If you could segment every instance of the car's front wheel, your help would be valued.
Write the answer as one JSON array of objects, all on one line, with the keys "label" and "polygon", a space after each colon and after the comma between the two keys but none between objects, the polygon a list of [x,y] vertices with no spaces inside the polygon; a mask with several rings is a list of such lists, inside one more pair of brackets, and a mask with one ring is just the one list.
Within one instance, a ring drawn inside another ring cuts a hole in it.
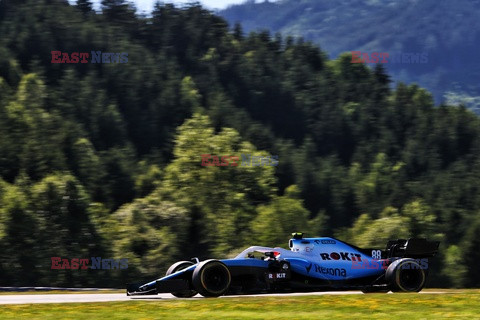
[{"label": "car's front wheel", "polygon": [[[170,266],[166,273],[167,276],[174,273],[194,265],[194,263],[189,261],[179,261]],[[189,298],[194,296],[198,293],[197,292],[196,290],[183,290],[185,291],[176,292],[172,292],[172,296],[173,295],[180,298]]]},{"label": "car's front wheel", "polygon": [[205,297],[217,297],[226,293],[230,286],[231,280],[231,275],[227,266],[223,263],[214,259],[201,262],[195,269],[192,276],[192,282],[194,287],[199,293]]}]

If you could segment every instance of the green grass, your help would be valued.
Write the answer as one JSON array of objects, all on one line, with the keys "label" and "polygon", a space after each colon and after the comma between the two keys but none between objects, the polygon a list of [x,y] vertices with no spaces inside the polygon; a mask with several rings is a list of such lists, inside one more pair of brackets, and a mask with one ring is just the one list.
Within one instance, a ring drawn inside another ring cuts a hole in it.
[{"label": "green grass", "polygon": [[89,290],[85,291],[53,290],[49,290],[27,291],[6,291],[0,292],[0,296],[3,295],[20,295],[43,294],[96,294],[109,293],[107,294],[116,293],[125,293],[125,289],[103,289],[101,290]]},{"label": "green grass", "polygon": [[421,294],[379,294],[357,295],[327,295],[290,297],[286,296],[276,297],[256,297],[168,300],[141,301],[137,300],[122,302],[70,304],[4,305],[0,306],[0,319],[118,319],[206,319],[210,320],[219,319],[330,319],[480,319],[480,290],[471,290],[453,291],[449,290],[448,293],[438,294],[431,293]]}]

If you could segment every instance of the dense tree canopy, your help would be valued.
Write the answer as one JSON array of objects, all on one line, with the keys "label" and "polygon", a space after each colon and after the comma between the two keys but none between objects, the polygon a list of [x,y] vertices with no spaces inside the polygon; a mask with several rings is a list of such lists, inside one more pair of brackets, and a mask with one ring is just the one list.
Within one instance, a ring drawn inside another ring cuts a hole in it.
[{"label": "dense tree canopy", "polygon": [[[181,8],[157,3],[151,17],[136,16],[135,9],[125,1],[103,1],[102,13],[92,11],[87,0],[71,6],[65,1],[30,0],[20,1],[0,0],[0,179],[0,281],[6,285],[49,285],[120,286],[139,277],[157,277],[175,260],[192,257],[223,257],[247,245],[286,245],[290,232],[304,231],[312,235],[338,235],[358,245],[383,245],[391,237],[424,236],[442,241],[441,252],[435,262],[440,272],[431,273],[437,285],[480,286],[480,280],[475,275],[480,211],[480,121],[476,115],[462,107],[443,105],[435,106],[429,93],[415,85],[400,84],[394,91],[389,88],[389,77],[381,66],[372,69],[362,64],[352,64],[350,53],[332,61],[312,43],[262,32],[244,35],[238,25],[231,31],[225,21],[195,4]],[[86,258],[99,257],[129,259],[128,270],[51,270],[50,257]],[[52,63],[51,51],[74,52],[128,52],[128,63]],[[276,166],[202,166],[202,154],[239,157],[243,154],[279,158]],[[466,265],[446,283],[443,276],[454,265]]]}]

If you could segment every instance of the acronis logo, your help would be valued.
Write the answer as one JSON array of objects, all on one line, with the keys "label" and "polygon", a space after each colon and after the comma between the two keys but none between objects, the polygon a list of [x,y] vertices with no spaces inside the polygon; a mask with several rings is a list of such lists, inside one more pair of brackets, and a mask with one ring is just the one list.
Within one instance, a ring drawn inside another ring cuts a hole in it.
[{"label": "acronis logo", "polygon": [[51,63],[109,63],[128,63],[128,53],[126,52],[117,53],[97,51],[85,52],[74,52],[70,54],[66,52],[56,51],[51,51],[51,56],[52,58]]}]

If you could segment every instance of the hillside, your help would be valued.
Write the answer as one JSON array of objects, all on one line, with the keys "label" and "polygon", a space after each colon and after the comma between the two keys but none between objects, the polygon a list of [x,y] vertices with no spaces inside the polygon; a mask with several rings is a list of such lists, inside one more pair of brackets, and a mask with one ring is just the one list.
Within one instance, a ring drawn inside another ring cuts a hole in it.
[{"label": "hillside", "polygon": [[[390,87],[390,76],[380,65],[372,69],[362,64],[352,64],[349,53],[332,60],[313,43],[271,36],[266,32],[246,35],[220,17],[195,4],[182,8],[158,4],[150,17],[139,16],[124,0],[104,0],[101,12],[93,12],[90,1],[79,1],[75,7],[62,0],[1,0],[0,5],[0,239],[0,282],[5,286],[116,286],[161,275],[172,262],[195,256],[203,258],[228,256],[249,245],[285,246],[292,232],[341,237],[361,247],[385,246],[387,239],[421,237],[442,241],[440,254],[432,264],[432,282],[444,286],[480,286],[477,268],[480,225],[480,118],[465,108],[445,105],[436,108],[429,92],[413,84]],[[128,270],[52,270],[52,257],[74,259],[95,257],[128,259]],[[215,165],[214,157],[242,158],[260,156],[268,165]],[[211,154],[213,166],[202,165]],[[77,58],[88,55],[84,64]],[[112,61],[117,53],[121,61]]]},{"label": "hillside", "polygon": [[[386,64],[387,69],[395,81],[415,82],[428,89],[433,93],[437,104],[446,100],[468,102],[467,96],[480,96],[480,62],[476,56],[480,49],[480,2],[476,0],[442,1],[430,0],[408,0],[404,1],[390,0],[383,1],[367,0],[326,1],[322,0],[280,0],[282,1],[256,3],[252,1],[230,7],[218,13],[231,23],[240,22],[246,32],[264,29],[271,30],[272,33],[280,32],[285,35],[300,36],[317,44],[334,59],[341,53],[358,50],[364,52],[415,53],[425,51],[428,55],[428,64]],[[469,106],[473,108],[480,108],[479,98],[470,101]]]}]

